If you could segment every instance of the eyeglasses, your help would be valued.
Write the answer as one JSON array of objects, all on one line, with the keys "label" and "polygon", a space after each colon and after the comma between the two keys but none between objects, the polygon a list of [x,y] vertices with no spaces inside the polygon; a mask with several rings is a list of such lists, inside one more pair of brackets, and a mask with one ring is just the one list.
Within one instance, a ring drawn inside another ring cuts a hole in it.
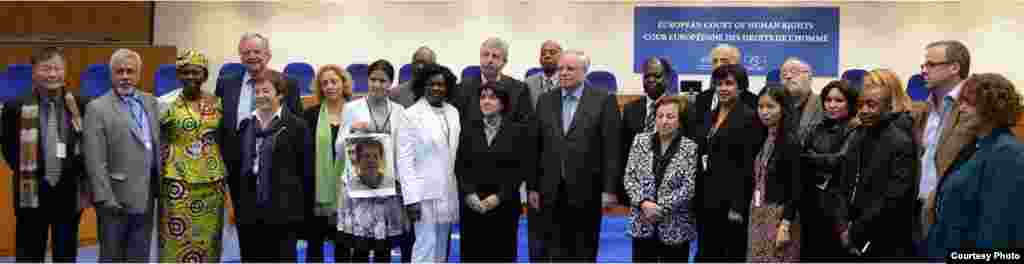
[{"label": "eyeglasses", "polygon": [[925,63],[920,65],[921,68],[924,69],[929,69],[934,68],[941,65],[951,64],[953,62],[947,61],[943,61],[945,62],[925,62]]},{"label": "eyeglasses", "polygon": [[801,69],[788,69],[790,70],[785,70],[780,73],[784,74],[793,75],[809,73],[810,72],[809,70]]}]

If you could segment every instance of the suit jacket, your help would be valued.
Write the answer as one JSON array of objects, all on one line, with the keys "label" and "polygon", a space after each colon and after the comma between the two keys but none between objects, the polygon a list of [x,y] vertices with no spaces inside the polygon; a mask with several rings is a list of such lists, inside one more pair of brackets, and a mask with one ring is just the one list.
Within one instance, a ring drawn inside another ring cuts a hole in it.
[{"label": "suit jacket", "polygon": [[[959,127],[960,120],[959,101],[954,100],[954,104],[951,109],[952,109],[944,118],[943,126],[936,146],[935,167],[930,169],[936,169],[937,182],[943,177],[961,149],[975,138],[971,131],[965,131]],[[915,142],[925,143],[925,131],[930,114],[933,108],[940,107],[933,105],[930,96],[924,107],[912,112],[913,116],[913,134]],[[924,154],[923,146],[917,156],[920,160],[920,156]]]},{"label": "suit jacket", "polygon": [[159,178],[162,165],[160,157],[162,146],[158,117],[158,104],[156,98],[138,89],[137,93],[143,98],[143,107],[147,115],[151,137],[151,149],[146,148],[139,132],[132,128],[136,127],[131,112],[124,109],[121,99],[112,91],[88,103],[84,122],[83,145],[83,153],[86,163],[86,167],[94,192],[94,202],[100,204],[106,201],[116,201],[131,213],[142,213],[151,209],[151,203],[159,194]]},{"label": "suit jacket", "polygon": [[[526,84],[506,75],[501,75],[496,88],[507,91],[510,97],[510,105],[504,107],[509,109],[509,114],[507,115],[511,120],[525,123],[531,118],[533,111],[529,92]],[[482,82],[480,76],[474,76],[464,79],[459,85],[458,89],[459,93],[452,105],[459,109],[460,119],[464,121],[463,124],[467,124],[471,121],[483,119],[479,104],[480,96],[480,89]]]},{"label": "suit jacket", "polygon": [[455,171],[460,187],[460,197],[475,193],[480,195],[479,199],[485,199],[491,194],[497,194],[502,203],[513,203],[518,204],[520,200],[519,185],[525,180],[526,176],[536,172],[534,160],[526,158],[536,153],[536,138],[526,124],[506,120],[502,120],[500,127],[493,140],[493,144],[488,145],[484,127],[483,121],[475,121],[465,127],[457,154]]},{"label": "suit jacket", "polygon": [[[656,182],[653,161],[654,151],[661,151],[652,149],[652,139],[657,133],[640,133],[634,140],[630,150],[629,161],[626,166],[624,180],[631,210],[631,229],[630,234],[635,238],[652,238],[656,230],[662,242],[669,245],[678,245],[696,238],[696,222],[690,214],[691,201],[695,195],[695,180],[697,176],[697,144],[683,135],[675,153],[666,169],[660,183]],[[639,222],[639,217],[643,214],[640,206],[643,201],[651,201],[656,203],[660,212],[664,217],[658,220],[657,225]]]},{"label": "suit jacket", "polygon": [[[542,207],[551,208],[555,205],[560,182],[565,178],[568,203],[577,208],[600,207],[601,192],[613,193],[622,182],[621,147],[620,115],[617,110],[617,99],[604,88],[585,84],[568,132],[564,134],[562,118],[562,89],[551,90],[541,96],[537,106],[537,116],[535,123],[539,140],[538,168],[536,173],[527,179],[527,189],[539,191],[542,199]],[[561,174],[564,166],[565,175]]]},{"label": "suit jacket", "polygon": [[714,137],[708,138],[708,134],[713,126],[713,113],[709,111],[701,114],[702,123],[693,123],[695,134],[692,138],[700,144],[699,156],[698,160],[704,160],[703,156],[707,155],[707,167],[703,168],[702,175],[697,178],[697,200],[700,209],[730,209],[746,216],[752,196],[753,163],[763,141],[765,130],[758,119],[755,112],[744,103],[737,103],[731,110],[726,120],[721,126]]},{"label": "suit jacket", "polygon": [[[685,124],[704,124],[705,113],[712,111],[711,106],[716,90],[713,88],[701,92],[695,96],[693,108],[689,106]],[[753,109],[756,116],[757,103],[758,97],[747,89],[739,93],[739,100],[750,109]],[[688,136],[691,138],[698,139],[696,137],[698,126],[691,125],[686,131]],[[700,142],[699,138],[697,141]]]},{"label": "suit jacket", "polygon": [[[543,89],[544,73],[542,72],[527,77],[524,81],[528,88],[532,104],[532,105],[536,111],[536,105],[539,100],[540,96],[546,92],[548,92]],[[557,83],[555,88],[557,91]]]},{"label": "suit jacket", "polygon": [[[229,188],[236,189],[234,186],[241,184],[240,179],[240,158],[238,155],[240,152],[239,143],[240,145],[239,126],[234,125],[239,123],[238,110],[240,91],[243,87],[243,74],[234,74],[219,77],[216,84],[215,95],[221,97],[224,109],[224,115],[222,120],[224,124],[222,133],[225,140],[221,144],[223,158],[227,169],[227,181]],[[302,107],[296,80],[288,76],[272,70],[271,74],[275,76],[284,76],[288,92],[284,98],[283,106],[291,112],[295,114],[301,114]],[[237,192],[230,192],[235,210],[239,210]]]},{"label": "suit jacket", "polygon": [[842,200],[847,202],[845,219],[851,222],[849,229],[850,238],[856,248],[862,248],[867,241],[874,241],[871,251],[875,251],[877,256],[890,257],[900,257],[911,244],[913,229],[919,226],[914,220],[914,203],[917,184],[914,180],[920,172],[917,146],[912,140],[909,130],[911,123],[909,113],[891,113],[883,116],[877,127],[858,129],[853,136],[854,140],[848,151],[845,166],[846,175],[840,184]]},{"label": "suit jacket", "polygon": [[[69,112],[64,109],[65,117],[63,121],[65,129],[65,141],[68,157],[62,160],[62,173],[58,186],[51,187],[45,180],[45,159],[39,159],[36,175],[40,195],[44,195],[43,189],[55,188],[64,185],[73,185],[78,192],[86,192],[90,190],[86,176],[83,158],[80,149],[82,132],[73,130]],[[0,116],[0,126],[3,130],[0,134],[5,135],[0,142],[2,144],[3,156],[13,173],[11,177],[13,182],[13,197],[15,212],[19,211],[18,201],[21,199],[19,190],[20,180],[16,172],[20,171],[21,136],[20,129],[22,106],[29,101],[34,94],[30,93],[6,103]],[[77,212],[77,209],[81,209],[79,205],[79,199],[69,199],[50,209],[59,208],[66,209],[70,212]],[[76,96],[77,109],[84,110],[87,100]],[[58,100],[65,102],[61,95]],[[79,198],[76,192],[73,197]],[[40,120],[45,120],[44,117],[40,116]],[[43,143],[40,138],[40,148]],[[71,194],[59,194],[63,196]]]},{"label": "suit jacket", "polygon": [[415,103],[414,93],[412,91],[412,85],[413,81],[409,80],[398,85],[398,87],[393,90],[389,97],[393,101],[407,108]]},{"label": "suit jacket", "polygon": [[[271,126],[277,131],[272,137],[272,165],[270,165],[270,200],[267,208],[257,208],[256,203],[256,178],[251,173],[254,162],[252,158],[246,158],[240,161],[240,186],[235,191],[241,200],[236,202],[242,209],[235,212],[239,223],[293,224],[303,221],[311,202],[306,196],[307,190],[311,189],[306,183],[312,182],[314,167],[312,133],[305,121],[295,114],[286,110],[281,112],[280,118],[272,122]],[[255,135],[258,125],[255,116],[242,121],[240,140],[240,157],[253,157],[255,153]]]}]

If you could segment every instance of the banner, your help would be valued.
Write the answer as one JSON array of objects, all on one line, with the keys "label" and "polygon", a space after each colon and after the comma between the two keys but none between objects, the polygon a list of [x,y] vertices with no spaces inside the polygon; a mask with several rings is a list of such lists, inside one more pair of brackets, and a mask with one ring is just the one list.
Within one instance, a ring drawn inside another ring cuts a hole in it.
[{"label": "banner", "polygon": [[742,54],[741,61],[751,75],[764,75],[768,72],[779,68],[786,57],[797,56],[812,65],[815,76],[838,76],[839,9],[835,7],[634,7],[634,72],[639,73],[645,59],[654,56],[663,56],[669,58],[678,74],[710,74],[711,68],[710,50],[720,43],[732,44],[740,49]]}]

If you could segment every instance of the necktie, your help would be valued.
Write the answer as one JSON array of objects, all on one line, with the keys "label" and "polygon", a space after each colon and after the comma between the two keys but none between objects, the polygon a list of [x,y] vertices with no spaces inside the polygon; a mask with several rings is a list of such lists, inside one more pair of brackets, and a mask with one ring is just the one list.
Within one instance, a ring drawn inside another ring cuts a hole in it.
[{"label": "necktie", "polygon": [[255,110],[255,81],[254,79],[250,79],[248,82],[248,88],[250,91],[249,109],[248,110],[249,114]]},{"label": "necktie", "polygon": [[59,159],[57,158],[59,130],[57,118],[58,113],[56,109],[55,99],[51,99],[48,103],[48,110],[46,132],[46,140],[45,144],[46,150],[45,161],[45,180],[52,186],[56,186],[59,180],[60,168]]},{"label": "necktie", "polygon": [[571,123],[572,123],[574,115],[576,109],[577,99],[575,95],[566,95],[563,100],[563,132],[566,133],[569,131]]},{"label": "necktie", "polygon": [[136,95],[131,95],[133,96],[128,96],[128,104],[135,122],[136,126],[135,128],[145,145],[147,149],[151,149],[151,143],[150,141],[147,122],[149,122],[145,116],[145,112],[142,108],[142,103],[140,98]]},{"label": "necktie", "polygon": [[552,90],[555,88],[555,83],[553,79],[544,79],[544,92]]},{"label": "necktie", "polygon": [[650,132],[654,131],[655,127],[655,123],[656,109],[654,108],[654,104],[652,104],[648,107],[647,112],[647,114],[644,120],[644,127],[642,132]]}]

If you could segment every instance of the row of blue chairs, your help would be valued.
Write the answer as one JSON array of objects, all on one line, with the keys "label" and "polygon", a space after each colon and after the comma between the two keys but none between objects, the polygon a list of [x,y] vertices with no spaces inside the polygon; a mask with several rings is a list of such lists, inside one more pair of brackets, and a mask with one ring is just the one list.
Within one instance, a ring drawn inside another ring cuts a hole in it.
[{"label": "row of blue chairs", "polygon": [[[0,72],[0,87],[6,87],[0,90],[0,101],[20,95],[29,89],[31,85],[31,64],[10,64],[5,72]],[[81,76],[81,88],[80,93],[84,96],[96,96],[104,94],[109,90],[111,85],[109,68],[107,64],[90,64]],[[283,72],[299,81],[299,88],[303,96],[312,94],[312,83],[315,77],[315,70],[310,64],[300,62],[287,64]],[[161,95],[181,86],[176,77],[175,64],[163,64],[158,66],[155,76],[153,86],[157,95]],[[368,64],[352,64],[347,66],[347,70],[352,74],[354,80],[353,93],[364,93],[368,91]],[[619,87],[616,76],[612,73],[607,71],[592,71],[587,76],[587,81],[600,87],[605,87],[612,93],[616,93]],[[920,74],[914,74],[907,82],[907,93],[915,101],[924,101],[927,97],[927,90],[923,79]],[[844,72],[841,78],[850,81],[857,90],[862,86],[864,76],[867,72],[861,69],[851,69]],[[245,66],[239,63],[228,63],[223,65],[219,71],[221,76],[231,74],[240,74],[245,70]],[[399,82],[405,82],[412,78],[412,64],[405,64],[399,70]],[[678,92],[678,74],[670,73],[667,81],[669,94],[674,94]],[[459,76],[463,79],[468,77],[480,75],[480,66],[472,65],[464,68]],[[781,84],[779,69],[769,71],[765,81],[769,84]],[[538,67],[534,67],[527,70],[524,79],[534,74],[540,73],[542,69]]]}]

